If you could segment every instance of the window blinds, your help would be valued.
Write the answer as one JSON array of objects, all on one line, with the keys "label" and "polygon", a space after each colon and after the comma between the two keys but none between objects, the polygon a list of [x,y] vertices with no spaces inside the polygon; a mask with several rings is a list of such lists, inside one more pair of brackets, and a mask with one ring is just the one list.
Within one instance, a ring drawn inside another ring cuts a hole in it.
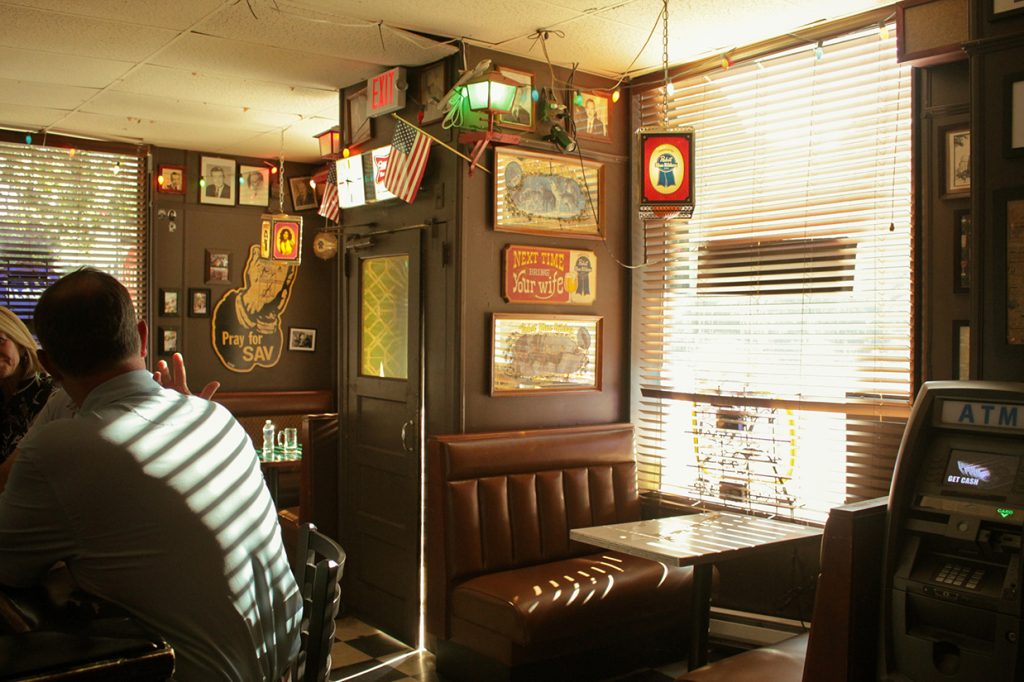
[{"label": "window blinds", "polygon": [[144,159],[138,155],[0,142],[0,304],[7,306],[30,326],[36,301],[43,290],[62,275],[82,266],[93,266],[117,277],[130,291],[140,316],[145,315],[146,289],[146,252]]},{"label": "window blinds", "polygon": [[[696,209],[691,221],[647,222],[641,238],[647,264],[634,279],[634,364],[633,419],[637,425],[640,488],[690,500],[821,522],[833,505],[886,493],[912,390],[911,115],[910,72],[896,63],[895,39],[883,39],[875,29],[824,43],[820,60],[811,46],[676,83],[667,103],[668,126],[692,126],[696,132]],[[662,87],[638,95],[636,103],[641,126],[662,125]]]}]

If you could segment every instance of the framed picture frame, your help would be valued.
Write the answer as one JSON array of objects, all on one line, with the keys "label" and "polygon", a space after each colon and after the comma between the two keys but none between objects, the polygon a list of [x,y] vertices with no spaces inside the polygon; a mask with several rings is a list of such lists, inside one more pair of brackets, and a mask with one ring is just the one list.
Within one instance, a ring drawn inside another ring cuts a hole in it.
[{"label": "framed picture frame", "polygon": [[157,191],[166,194],[173,194],[184,195],[186,184],[186,170],[184,166],[162,164],[158,166]]},{"label": "framed picture frame", "polygon": [[210,288],[189,288],[189,317],[210,317],[212,307],[211,292]]},{"label": "framed picture frame", "polygon": [[289,177],[289,187],[294,211],[310,210],[317,207],[315,191],[310,183],[313,177],[309,176]]},{"label": "framed picture frame", "polygon": [[317,330],[313,328],[309,328],[289,327],[288,346],[289,351],[311,352],[315,351],[316,343]]},{"label": "framed picture frame", "polygon": [[231,284],[231,261],[232,257],[229,251],[221,249],[205,249],[205,264],[204,262],[205,280],[205,284]]},{"label": "framed picture frame", "polygon": [[346,145],[353,146],[369,141],[372,137],[372,120],[368,114],[368,104],[366,87],[346,96],[345,137]]},{"label": "framed picture frame", "polygon": [[180,315],[180,290],[175,288],[161,288],[159,291],[159,317],[175,317]]},{"label": "framed picture frame", "polygon": [[264,207],[268,206],[270,193],[270,169],[264,166],[239,165],[239,205]]},{"label": "framed picture frame", "polygon": [[162,355],[170,355],[180,350],[179,343],[179,329],[176,327],[160,327],[158,339],[158,353]]},{"label": "framed picture frame", "polygon": [[993,218],[997,245],[1000,232],[1005,231],[1003,242],[1005,247],[1006,261],[1005,267],[1006,277],[1005,291],[1006,341],[1008,345],[1024,345],[1024,186],[997,190],[994,194]]},{"label": "framed picture frame", "polygon": [[955,293],[968,293],[970,289],[970,255],[972,244],[972,226],[971,213],[967,208],[953,212],[953,244],[954,284],[953,289]]},{"label": "framed picture frame", "polygon": [[200,203],[218,205],[231,206],[235,205],[236,169],[236,160],[219,157],[212,157],[202,156],[201,161],[201,177],[203,181],[199,193]]},{"label": "framed picture frame", "polygon": [[969,320],[952,320],[952,379],[960,381],[968,380],[970,376],[970,342],[971,338]]},{"label": "framed picture frame", "polygon": [[535,103],[532,97],[534,82],[534,74],[529,72],[519,70],[508,67],[499,66],[498,70],[500,74],[516,82],[519,86],[511,111],[505,114],[499,114],[498,122],[502,127],[524,130],[533,130],[535,126]]},{"label": "framed picture frame", "polygon": [[421,124],[426,125],[440,121],[444,117],[445,94],[447,93],[445,73],[445,62],[441,61],[421,69],[419,75],[419,100],[423,108],[423,118]]},{"label": "framed picture frame", "polygon": [[[1007,142],[1004,154],[1009,157],[1017,157],[1024,156],[1024,71],[1006,76],[1005,95],[1005,134]],[[1024,0],[1021,0],[1020,6],[1024,7]]]},{"label": "framed picture frame", "polygon": [[690,218],[695,208],[695,191],[694,163],[695,131],[691,128],[657,128],[643,127],[636,130],[638,150],[639,203],[638,212],[641,218],[663,220],[670,216]]},{"label": "framed picture frame", "polygon": [[1024,14],[1024,0],[986,0],[990,13],[989,20],[997,20],[1007,18],[1016,15]]},{"label": "framed picture frame", "polygon": [[611,142],[611,133],[610,129],[612,109],[611,94],[598,91],[580,91],[581,103],[577,104],[575,98],[573,104],[573,118],[575,123],[577,139],[586,139],[607,142]]},{"label": "framed picture frame", "polygon": [[508,303],[537,304],[592,305],[596,301],[598,273],[598,257],[595,251],[508,244],[503,251],[502,296]]},{"label": "framed picture frame", "polygon": [[941,195],[946,198],[969,196],[971,188],[970,148],[970,129],[965,124],[952,125],[940,129],[940,138],[942,154],[942,178]]},{"label": "framed picture frame", "polygon": [[603,164],[595,161],[510,147],[497,147],[495,151],[494,186],[494,229],[498,231],[589,239],[604,239],[604,213]]},{"label": "framed picture frame", "polygon": [[539,315],[504,313],[492,313],[491,396],[600,391],[602,376],[602,343],[603,317],[590,315]]}]

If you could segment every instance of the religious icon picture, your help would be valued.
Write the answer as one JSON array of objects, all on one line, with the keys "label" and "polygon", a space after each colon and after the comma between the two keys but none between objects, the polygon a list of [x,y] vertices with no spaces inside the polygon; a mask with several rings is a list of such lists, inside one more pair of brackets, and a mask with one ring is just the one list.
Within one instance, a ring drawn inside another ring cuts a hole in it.
[{"label": "religious icon picture", "polygon": [[300,264],[301,260],[302,236],[302,217],[283,214],[264,214],[262,218],[259,251],[261,257],[276,261],[294,265]]}]

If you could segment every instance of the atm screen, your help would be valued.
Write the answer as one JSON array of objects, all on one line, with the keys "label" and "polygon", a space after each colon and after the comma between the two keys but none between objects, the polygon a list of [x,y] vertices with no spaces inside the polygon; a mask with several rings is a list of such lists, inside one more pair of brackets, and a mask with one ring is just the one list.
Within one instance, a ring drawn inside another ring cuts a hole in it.
[{"label": "atm screen", "polygon": [[946,489],[990,495],[1004,495],[1012,490],[1017,472],[1019,457],[1012,455],[1007,455],[958,450],[952,450],[947,465],[943,483]]}]

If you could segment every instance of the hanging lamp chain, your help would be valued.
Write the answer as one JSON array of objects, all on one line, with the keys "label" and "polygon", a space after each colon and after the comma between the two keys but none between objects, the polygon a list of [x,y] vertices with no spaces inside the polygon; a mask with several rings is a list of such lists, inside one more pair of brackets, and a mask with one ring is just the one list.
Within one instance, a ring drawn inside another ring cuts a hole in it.
[{"label": "hanging lamp chain", "polygon": [[669,52],[669,29],[668,0],[663,0],[662,18],[663,22],[663,48],[662,61],[664,81],[664,88],[661,106],[662,122],[663,127],[668,127],[668,115],[669,77],[668,66]]},{"label": "hanging lamp chain", "polygon": [[278,173],[279,195],[279,214],[285,214],[284,207],[284,129],[282,129],[280,135],[280,143],[279,158]]}]

